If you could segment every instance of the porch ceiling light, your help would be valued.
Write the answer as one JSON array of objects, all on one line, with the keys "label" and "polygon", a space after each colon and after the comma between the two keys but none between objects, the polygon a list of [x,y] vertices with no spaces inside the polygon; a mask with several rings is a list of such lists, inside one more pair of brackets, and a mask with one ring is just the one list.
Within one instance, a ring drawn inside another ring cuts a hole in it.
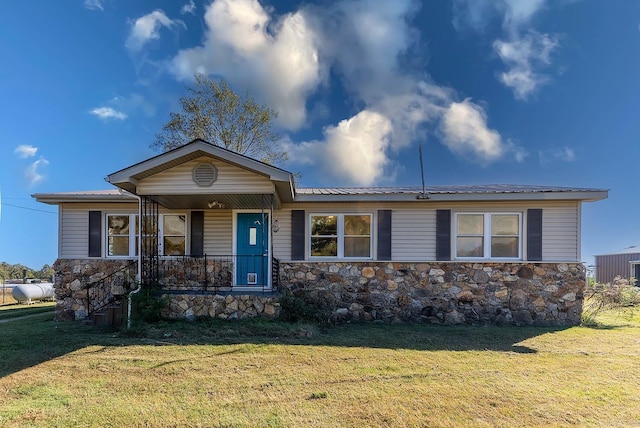
[{"label": "porch ceiling light", "polygon": [[213,201],[212,201],[207,204],[210,209],[217,208],[225,208],[226,206],[225,204],[215,200]]},{"label": "porch ceiling light", "polygon": [[201,163],[194,167],[192,174],[193,180],[199,187],[210,187],[217,179],[217,169],[212,163],[204,162],[206,163]]}]

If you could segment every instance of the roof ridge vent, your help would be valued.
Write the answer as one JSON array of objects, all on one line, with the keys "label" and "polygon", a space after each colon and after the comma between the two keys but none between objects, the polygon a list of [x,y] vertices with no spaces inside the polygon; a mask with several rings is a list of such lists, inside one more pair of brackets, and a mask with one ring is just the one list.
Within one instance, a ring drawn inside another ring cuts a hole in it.
[{"label": "roof ridge vent", "polygon": [[216,167],[212,163],[208,162],[203,162],[195,166],[192,173],[193,181],[200,187],[209,187],[217,180],[217,176],[218,172]]}]

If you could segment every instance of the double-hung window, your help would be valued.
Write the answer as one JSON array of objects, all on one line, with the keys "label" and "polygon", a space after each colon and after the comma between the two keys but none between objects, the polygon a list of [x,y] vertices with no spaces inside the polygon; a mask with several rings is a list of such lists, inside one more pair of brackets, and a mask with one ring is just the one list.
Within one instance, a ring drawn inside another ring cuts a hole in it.
[{"label": "double-hung window", "polygon": [[310,257],[362,258],[370,258],[372,250],[371,245],[371,234],[372,214],[311,214],[310,219]]},{"label": "double-hung window", "polygon": [[522,226],[521,213],[457,213],[455,217],[455,249],[456,258],[483,259],[495,258],[500,259],[521,259]]},{"label": "double-hung window", "polygon": [[137,253],[138,223],[136,214],[107,214],[106,218],[107,228],[107,256],[112,257],[135,257]]},{"label": "double-hung window", "polygon": [[[139,235],[138,214],[106,214],[107,232],[107,251],[106,253],[108,257],[134,257],[138,255],[138,243]],[[158,226],[158,254],[163,255],[174,256],[181,255],[185,255],[186,245],[186,216],[183,214],[163,214],[160,218],[160,222]],[[146,229],[150,230],[154,229],[148,219],[148,224]]]}]

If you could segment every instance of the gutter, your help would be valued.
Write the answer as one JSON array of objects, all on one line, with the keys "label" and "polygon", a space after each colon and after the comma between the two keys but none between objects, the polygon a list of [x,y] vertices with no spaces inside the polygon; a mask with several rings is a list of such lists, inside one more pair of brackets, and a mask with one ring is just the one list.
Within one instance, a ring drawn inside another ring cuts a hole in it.
[{"label": "gutter", "polygon": [[135,194],[129,192],[125,190],[121,190],[121,192],[128,194],[134,197],[138,200],[138,229],[140,233],[140,237],[138,240],[138,250],[137,273],[136,277],[137,281],[137,288],[128,294],[127,302],[127,329],[131,328],[132,297],[131,296],[140,292],[142,288],[142,238],[141,240],[142,232],[142,206],[141,197]]}]

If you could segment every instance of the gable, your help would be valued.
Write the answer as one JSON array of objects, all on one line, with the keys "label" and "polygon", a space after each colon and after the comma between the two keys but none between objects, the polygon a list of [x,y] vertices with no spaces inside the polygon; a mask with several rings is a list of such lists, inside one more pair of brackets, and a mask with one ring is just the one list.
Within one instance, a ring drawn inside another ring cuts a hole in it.
[{"label": "gable", "polygon": [[[248,170],[208,156],[202,156],[196,159],[162,171],[141,180],[137,184],[137,195],[149,195],[170,194],[174,195],[183,194],[226,194],[271,193],[275,192],[275,186],[269,177],[253,171]],[[214,166],[217,178],[209,185],[198,184],[194,179],[194,169],[207,165]]]}]

